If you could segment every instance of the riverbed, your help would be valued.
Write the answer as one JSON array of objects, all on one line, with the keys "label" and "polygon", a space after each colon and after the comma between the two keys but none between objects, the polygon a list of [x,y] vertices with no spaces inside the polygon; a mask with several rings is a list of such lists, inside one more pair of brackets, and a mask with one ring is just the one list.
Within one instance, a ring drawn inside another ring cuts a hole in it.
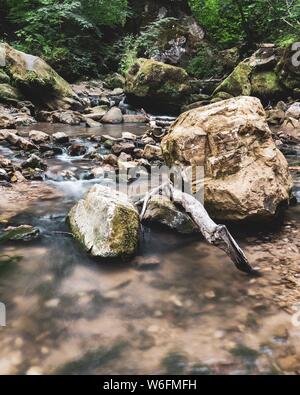
[{"label": "riverbed", "polygon": [[[137,267],[133,262],[96,263],[82,251],[70,235],[65,219],[70,208],[96,180],[85,179],[84,175],[90,166],[89,161],[61,154],[47,161],[49,167],[46,180],[42,183],[47,188],[41,198],[39,194],[28,204],[10,201],[8,206],[0,200],[0,217],[10,210],[10,224],[32,224],[41,230],[41,239],[28,243],[10,243],[1,248],[0,271],[0,301],[5,303],[7,311],[7,326],[0,329],[0,374],[6,374],[216,374],[268,374],[300,371],[300,321],[298,327],[297,314],[300,309],[299,279],[300,275],[300,207],[295,205],[288,210],[282,223],[270,227],[236,228],[232,231],[254,267],[260,270],[263,277],[253,278],[238,272],[225,253],[209,245],[198,236],[180,236],[164,229],[143,227],[142,240],[138,254],[139,260],[154,263]],[[147,130],[144,125],[108,126],[90,129],[60,125],[38,124],[33,128],[51,133],[63,131],[82,143],[90,135],[109,134],[117,138],[124,130],[141,135]],[[300,162],[300,147],[294,146],[286,156],[293,167]],[[70,170],[78,176],[76,181],[65,181],[58,176],[63,171]],[[294,170],[295,192],[300,202],[300,174]],[[1,154],[11,158],[12,152],[2,149]],[[39,188],[41,182],[33,182],[30,187]]]}]

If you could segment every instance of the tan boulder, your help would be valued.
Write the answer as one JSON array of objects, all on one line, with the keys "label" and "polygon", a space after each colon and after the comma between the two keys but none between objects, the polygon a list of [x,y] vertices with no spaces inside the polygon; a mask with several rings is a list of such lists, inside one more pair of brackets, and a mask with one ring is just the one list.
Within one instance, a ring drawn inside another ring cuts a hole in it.
[{"label": "tan boulder", "polygon": [[[264,110],[259,99],[253,97],[241,96],[192,110],[182,114],[171,127],[169,133],[163,140],[161,146],[167,164],[181,164],[187,166],[204,166],[204,191],[205,205],[209,212],[214,218],[222,220],[240,220],[274,216],[279,206],[289,201],[292,181],[287,162],[283,155],[276,147],[267,123]],[[196,189],[201,188],[196,183]]]}]

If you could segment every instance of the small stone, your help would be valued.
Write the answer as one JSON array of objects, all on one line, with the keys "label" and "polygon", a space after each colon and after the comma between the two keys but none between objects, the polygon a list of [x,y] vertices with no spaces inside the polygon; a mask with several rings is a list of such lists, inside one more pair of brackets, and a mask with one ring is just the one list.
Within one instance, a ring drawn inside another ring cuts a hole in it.
[{"label": "small stone", "polygon": [[277,338],[286,339],[288,338],[289,334],[289,333],[285,325],[282,324],[275,328],[274,333],[273,331],[273,336]]},{"label": "small stone", "polygon": [[124,115],[123,114],[123,119],[124,123],[145,123],[147,122],[147,118],[143,115],[141,114],[133,115],[128,114]]},{"label": "small stone", "polygon": [[49,349],[48,348],[43,346],[41,349],[41,353],[44,355],[50,354],[49,353]]},{"label": "small stone", "polygon": [[128,162],[132,160],[132,159],[131,155],[127,154],[124,152],[122,152],[119,156],[119,161]]},{"label": "small stone", "polygon": [[110,154],[103,157],[103,162],[104,164],[108,164],[115,167],[116,166],[118,165],[118,159],[116,155]]},{"label": "small stone", "polygon": [[22,168],[26,168],[39,169],[45,170],[47,169],[47,165],[41,158],[34,154],[32,154],[28,159],[21,164]]},{"label": "small stone", "polygon": [[223,338],[225,336],[225,332],[221,330],[219,330],[214,333],[214,338],[219,339]]},{"label": "small stone", "polygon": [[152,325],[148,327],[147,331],[151,333],[158,333],[159,331],[159,327],[156,325]]},{"label": "small stone", "polygon": [[68,136],[63,132],[58,132],[54,134],[53,133],[52,137],[54,141],[54,142],[62,144],[70,142],[69,141],[69,136]]},{"label": "small stone", "polygon": [[178,307],[182,307],[183,305],[183,304],[180,299],[179,299],[177,295],[172,295],[169,299],[174,305]]},{"label": "small stone", "polygon": [[209,299],[214,299],[216,296],[215,292],[212,290],[211,291],[205,292],[205,297]]},{"label": "small stone", "polygon": [[84,121],[86,122],[86,126],[91,128],[100,127],[102,126],[102,124],[93,119],[88,117],[84,117]]},{"label": "small stone", "polygon": [[114,144],[112,147],[112,153],[116,155],[118,155],[123,152],[128,153],[126,154],[131,154],[135,148],[135,145],[131,142],[121,142]]},{"label": "small stone", "polygon": [[48,134],[41,131],[33,130],[32,129],[29,133],[29,137],[33,143],[38,144],[47,142],[50,140],[50,136]]},{"label": "small stone", "polygon": [[17,227],[10,226],[12,227],[10,227],[6,228],[3,233],[0,234],[0,241],[31,241],[36,239],[40,236],[40,232],[39,229],[29,225],[21,225]]},{"label": "small stone", "polygon": [[134,134],[129,132],[123,132],[122,135],[122,139],[127,140],[135,141],[137,138],[138,137]]},{"label": "small stone", "polygon": [[163,317],[163,312],[159,310],[155,310],[154,313],[154,317],[159,318]]},{"label": "small stone", "polygon": [[160,159],[162,158],[162,154],[161,149],[159,146],[147,144],[144,149],[143,156],[145,159],[150,160]]},{"label": "small stone", "polygon": [[60,299],[56,298],[57,299],[53,299],[46,301],[45,306],[45,307],[50,308],[55,308],[59,305],[60,301]]},{"label": "small stone", "polygon": [[101,121],[102,123],[115,124],[119,124],[123,122],[123,116],[121,110],[117,107],[113,107],[102,117]]},{"label": "small stone", "polygon": [[43,373],[41,368],[37,366],[32,366],[34,367],[31,367],[27,370],[26,375],[42,375]]},{"label": "small stone", "polygon": [[83,144],[79,143],[74,143],[68,148],[68,152],[70,156],[81,156],[85,154],[87,150],[85,146]]}]

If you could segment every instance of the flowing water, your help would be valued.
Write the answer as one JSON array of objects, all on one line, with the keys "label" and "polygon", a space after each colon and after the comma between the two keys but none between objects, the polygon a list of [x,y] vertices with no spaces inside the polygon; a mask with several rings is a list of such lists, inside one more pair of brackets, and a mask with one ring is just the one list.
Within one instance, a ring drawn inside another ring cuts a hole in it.
[{"label": "flowing water", "polygon": [[[280,372],[280,359],[288,354],[298,355],[300,329],[291,326],[291,315],[272,302],[274,293],[290,291],[286,284],[279,284],[275,271],[269,270],[273,263],[270,242],[281,242],[283,229],[290,227],[297,230],[300,222],[298,207],[291,208],[283,225],[271,230],[235,230],[235,235],[249,256],[251,263],[259,267],[265,275],[260,279],[253,279],[237,271],[223,251],[210,246],[197,236],[180,236],[162,229],[151,229],[144,227],[139,256],[155,264],[147,266],[148,271],[139,269],[130,262],[98,263],[89,258],[69,235],[65,219],[69,209],[96,180],[63,181],[59,176],[62,170],[70,169],[80,175],[90,166],[88,161],[63,155],[48,161],[49,169],[47,183],[58,191],[58,195],[38,201],[18,213],[11,221],[15,224],[31,224],[40,227],[42,239],[28,243],[13,243],[2,246],[0,265],[0,300],[6,304],[7,326],[0,329],[0,373],[133,374],[176,373],[206,374],[215,373],[268,373]],[[50,133],[63,130],[81,141],[90,134],[110,134],[116,137],[124,130],[140,134],[145,133],[145,126],[115,126],[92,129],[41,124],[34,128]],[[299,147],[288,156],[291,162],[299,161]],[[288,328],[289,335],[282,334],[281,325]],[[300,186],[298,177],[297,192],[299,197]],[[13,154],[7,150],[0,154],[9,155]],[[264,256],[269,247],[271,252]]]}]

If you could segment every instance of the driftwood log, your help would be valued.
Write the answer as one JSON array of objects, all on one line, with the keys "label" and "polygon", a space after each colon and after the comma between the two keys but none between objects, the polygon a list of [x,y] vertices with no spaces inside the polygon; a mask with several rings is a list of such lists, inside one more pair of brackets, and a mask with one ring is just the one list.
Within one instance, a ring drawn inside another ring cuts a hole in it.
[{"label": "driftwood log", "polygon": [[218,225],[212,220],[202,204],[195,198],[191,195],[180,191],[174,188],[171,182],[167,182],[149,192],[139,203],[143,203],[141,214],[140,213],[141,220],[143,220],[147,207],[149,201],[152,196],[159,194],[163,194],[171,198],[176,203],[182,206],[199,228],[200,231],[204,237],[209,243],[217,246],[227,253],[239,271],[256,276],[260,275],[260,273],[252,268],[245,255],[232,236],[225,225]]}]

